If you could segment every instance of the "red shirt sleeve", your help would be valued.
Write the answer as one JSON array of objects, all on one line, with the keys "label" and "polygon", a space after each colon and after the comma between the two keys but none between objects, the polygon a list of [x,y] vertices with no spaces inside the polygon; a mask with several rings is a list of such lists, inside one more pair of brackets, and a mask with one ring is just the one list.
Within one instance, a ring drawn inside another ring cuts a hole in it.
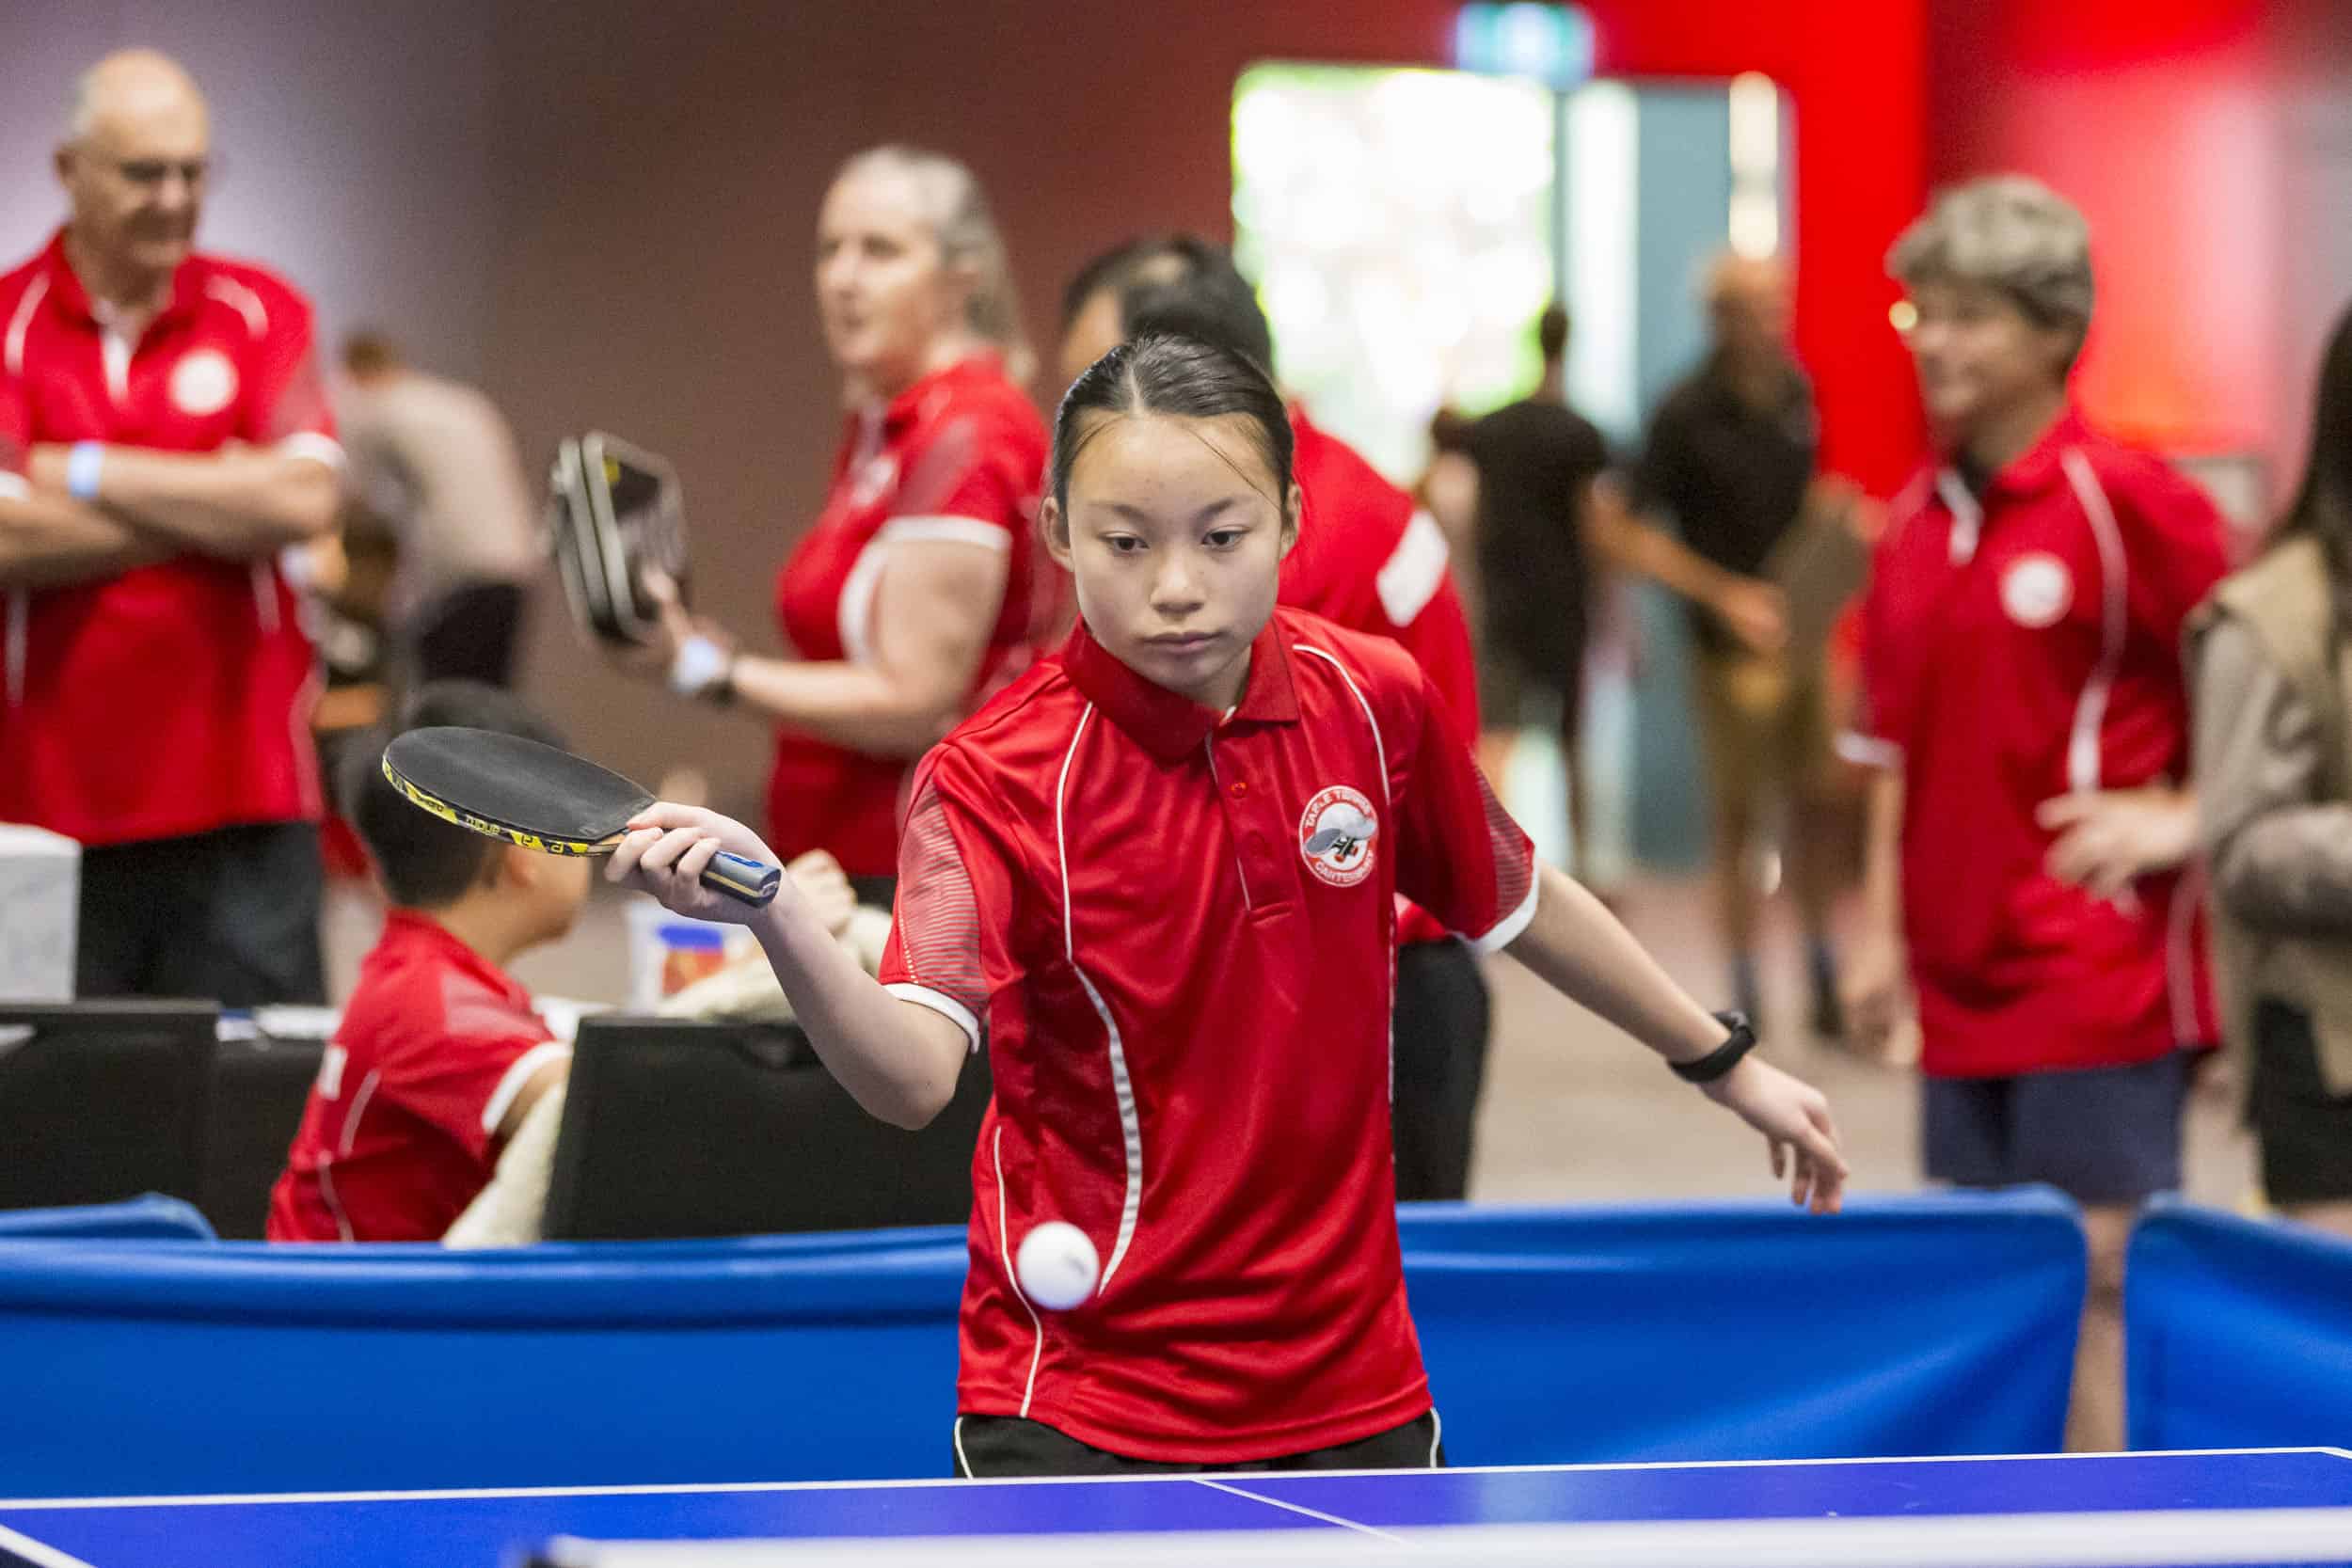
[{"label": "red shirt sleeve", "polygon": [[266,321],[251,353],[242,383],[241,438],[256,445],[271,445],[294,436],[334,437],[336,428],[316,359],[311,307],[297,293],[281,287],[268,291],[265,299]]},{"label": "red shirt sleeve", "polygon": [[2145,633],[2169,651],[2179,648],[2185,620],[2228,573],[2226,525],[2209,498],[2193,483],[2152,456],[2146,470],[2111,488],[2127,555],[2131,615]]},{"label": "red shirt sleeve", "polygon": [[984,788],[961,755],[946,747],[935,750],[919,765],[901,837],[893,925],[878,977],[892,994],[940,1012],[962,1027],[975,1052],[986,1042],[990,997],[1012,976],[1004,935],[1016,887],[1009,849],[989,825],[1006,818],[990,807]]},{"label": "red shirt sleeve", "polygon": [[453,980],[444,991],[442,1028],[429,1048],[388,1076],[382,1090],[408,1112],[436,1127],[476,1159],[486,1159],[496,1144],[499,1126],[528,1080],[548,1062],[569,1059],[570,1048],[555,1040],[535,1016],[516,1010],[486,989]]},{"label": "red shirt sleeve", "polygon": [[1458,720],[1425,671],[1420,674],[1414,743],[1406,756],[1391,759],[1392,814],[1396,818],[1397,890],[1486,953],[1495,951],[1518,937],[1534,910],[1535,864],[1533,844],[1496,799],[1477,768]]},{"label": "red shirt sleeve", "polygon": [[1025,525],[1029,498],[1037,488],[1038,475],[1019,473],[1012,442],[992,436],[989,420],[977,412],[951,415],[906,455],[906,474],[882,536],[894,539],[938,537],[988,545],[1009,544],[1016,529]]}]

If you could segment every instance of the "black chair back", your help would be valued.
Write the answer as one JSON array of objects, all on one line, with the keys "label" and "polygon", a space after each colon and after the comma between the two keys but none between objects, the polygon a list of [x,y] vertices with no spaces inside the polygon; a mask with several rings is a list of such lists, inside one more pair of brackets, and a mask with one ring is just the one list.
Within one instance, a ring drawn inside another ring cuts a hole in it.
[{"label": "black chair back", "polygon": [[263,1237],[272,1188],[281,1174],[325,1052],[324,1039],[263,1035],[222,1041],[215,1052],[199,1207],[223,1240],[257,1240]]},{"label": "black chair back", "polygon": [[51,1005],[0,1004],[0,1208],[83,1205],[124,1200],[151,1191],[198,1201],[204,1161],[210,1073],[216,1046],[218,1008],[210,1002],[108,1000]]},{"label": "black chair back", "polygon": [[931,1125],[914,1133],[890,1126],[862,1111],[815,1058],[798,1030],[602,1016],[584,1019],[578,1037],[546,1215],[548,1240],[645,1239],[830,1230],[962,1222],[970,1212],[970,1164],[990,1089],[985,1057],[967,1063],[953,1101]]}]

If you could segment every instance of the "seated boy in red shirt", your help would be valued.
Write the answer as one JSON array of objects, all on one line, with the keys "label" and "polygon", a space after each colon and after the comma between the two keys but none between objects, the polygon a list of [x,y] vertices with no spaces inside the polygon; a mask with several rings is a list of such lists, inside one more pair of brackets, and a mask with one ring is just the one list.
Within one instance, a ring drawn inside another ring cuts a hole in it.
[{"label": "seated boy in red shirt", "polygon": [[[435,818],[404,800],[381,775],[378,746],[355,761],[345,809],[369,849],[392,907],[325,1056],[272,1202],[266,1235],[273,1241],[438,1241],[491,1179],[501,1151],[540,1100],[566,1079],[570,1054],[534,1013],[528,991],[503,971],[515,957],[570,929],[591,883],[588,863],[504,846]],[[562,738],[511,694],[477,683],[452,681],[425,686],[408,706],[400,729],[453,724],[501,731],[558,746]]]}]

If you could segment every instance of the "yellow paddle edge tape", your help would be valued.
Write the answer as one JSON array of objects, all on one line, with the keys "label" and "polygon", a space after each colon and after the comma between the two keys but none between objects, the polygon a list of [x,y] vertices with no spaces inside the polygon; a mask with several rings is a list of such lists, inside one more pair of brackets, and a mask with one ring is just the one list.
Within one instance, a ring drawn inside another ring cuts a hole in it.
[{"label": "yellow paddle edge tape", "polygon": [[387,754],[381,765],[386,779],[416,806],[457,827],[536,851],[556,855],[596,857],[611,853],[617,841],[611,839],[596,841],[544,836],[518,830],[453,806],[417,786],[396,769]]}]

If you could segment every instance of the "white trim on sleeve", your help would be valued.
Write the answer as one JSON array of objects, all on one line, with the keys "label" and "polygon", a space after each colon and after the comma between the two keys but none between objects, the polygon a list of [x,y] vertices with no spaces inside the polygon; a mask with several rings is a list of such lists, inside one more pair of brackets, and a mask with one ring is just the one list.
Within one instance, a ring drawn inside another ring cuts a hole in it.
[{"label": "white trim on sleeve", "polygon": [[22,475],[10,470],[0,469],[0,499],[22,500],[28,499],[30,494],[29,484]]},{"label": "white trim on sleeve", "polygon": [[1900,769],[1904,763],[1905,754],[1902,747],[1897,743],[1853,731],[1846,731],[1837,736],[1835,742],[1835,752],[1843,760],[1859,766],[1892,771]]},{"label": "white trim on sleeve", "polygon": [[532,1047],[516,1059],[502,1077],[484,1109],[481,1124],[485,1132],[495,1134],[507,1111],[530,1079],[541,1067],[553,1060],[571,1058],[572,1048],[559,1041],[548,1040]]},{"label": "white trim on sleeve", "polygon": [[898,516],[887,521],[875,536],[879,542],[949,542],[975,546],[1008,554],[1012,545],[1011,533],[1003,526],[977,518],[950,515]]},{"label": "white trim on sleeve", "polygon": [[1413,624],[1445,580],[1451,554],[1445,535],[1430,513],[1424,509],[1416,511],[1392,553],[1376,574],[1375,586],[1386,616],[1392,625],[1400,628]]},{"label": "white trim on sleeve", "polygon": [[932,989],[912,982],[891,982],[883,985],[882,990],[896,998],[934,1011],[955,1022],[967,1036],[970,1053],[977,1053],[981,1043],[979,1021],[970,1010],[953,998]]},{"label": "white trim on sleeve", "polygon": [[8,374],[19,376],[23,375],[26,336],[34,315],[48,291],[50,281],[44,273],[35,277],[27,287],[8,325],[5,342],[5,364]]},{"label": "white trim on sleeve", "polygon": [[264,303],[257,293],[233,278],[224,276],[215,276],[206,281],[204,292],[208,296],[223,302],[238,311],[243,318],[250,336],[259,339],[268,331],[269,316]]},{"label": "white trim on sleeve", "polygon": [[346,456],[343,447],[332,437],[317,432],[298,432],[286,436],[276,443],[273,450],[281,456],[309,458],[340,472],[346,467]]},{"label": "white trim on sleeve", "polygon": [[1483,935],[1467,938],[1474,951],[1483,956],[1489,956],[1506,947],[1522,934],[1534,917],[1539,897],[1540,873],[1531,876],[1530,886],[1520,905]]}]

